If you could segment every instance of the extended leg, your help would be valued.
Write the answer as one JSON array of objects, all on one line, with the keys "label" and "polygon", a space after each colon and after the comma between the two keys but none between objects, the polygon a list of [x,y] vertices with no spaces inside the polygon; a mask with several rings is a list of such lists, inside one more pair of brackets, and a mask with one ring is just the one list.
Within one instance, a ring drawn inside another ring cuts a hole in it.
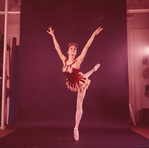
[{"label": "extended leg", "polygon": [[83,111],[82,107],[84,98],[85,97],[86,89],[82,90],[84,91],[78,92],[77,98],[76,113],[75,120],[74,135],[75,140],[78,141],[79,139],[79,131],[78,130],[80,122],[82,117]]},{"label": "extended leg", "polygon": [[88,78],[93,72],[97,71],[97,70],[100,66],[100,64],[96,64],[93,69],[86,73],[85,74],[86,77]]}]

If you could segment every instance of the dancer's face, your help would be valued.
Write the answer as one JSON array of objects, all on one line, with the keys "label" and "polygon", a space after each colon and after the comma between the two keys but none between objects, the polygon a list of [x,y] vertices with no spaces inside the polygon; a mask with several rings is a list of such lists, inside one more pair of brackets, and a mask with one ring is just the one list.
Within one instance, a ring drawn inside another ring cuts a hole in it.
[{"label": "dancer's face", "polygon": [[72,45],[73,46],[70,46],[67,53],[71,55],[76,55],[77,53],[77,48],[76,47]]}]

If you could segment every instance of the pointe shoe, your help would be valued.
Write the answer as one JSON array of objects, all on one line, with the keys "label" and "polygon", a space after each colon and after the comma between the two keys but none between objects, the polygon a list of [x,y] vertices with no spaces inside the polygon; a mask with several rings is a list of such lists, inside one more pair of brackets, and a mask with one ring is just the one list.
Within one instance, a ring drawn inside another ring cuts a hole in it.
[{"label": "pointe shoe", "polygon": [[74,128],[74,138],[77,142],[79,139],[79,133],[78,128]]},{"label": "pointe shoe", "polygon": [[100,66],[99,62],[98,64],[96,64],[94,68],[94,72],[97,71],[97,70]]}]

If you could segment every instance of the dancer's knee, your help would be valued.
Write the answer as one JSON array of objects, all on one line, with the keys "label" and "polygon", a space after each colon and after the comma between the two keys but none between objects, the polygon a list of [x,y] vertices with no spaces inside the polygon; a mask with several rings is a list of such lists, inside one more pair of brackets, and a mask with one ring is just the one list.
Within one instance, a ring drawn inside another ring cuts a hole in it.
[{"label": "dancer's knee", "polygon": [[82,102],[81,104],[77,104],[77,107],[76,105],[77,110],[82,110]]}]

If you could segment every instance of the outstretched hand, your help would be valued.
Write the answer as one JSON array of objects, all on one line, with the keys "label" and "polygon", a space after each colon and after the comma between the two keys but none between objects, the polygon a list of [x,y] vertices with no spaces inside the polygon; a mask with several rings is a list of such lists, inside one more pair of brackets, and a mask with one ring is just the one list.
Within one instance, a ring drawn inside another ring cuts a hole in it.
[{"label": "outstretched hand", "polygon": [[50,26],[46,32],[50,34],[50,35],[54,35],[54,31],[51,26]]},{"label": "outstretched hand", "polygon": [[104,29],[100,27],[96,29],[93,33],[95,35],[97,35]]}]

